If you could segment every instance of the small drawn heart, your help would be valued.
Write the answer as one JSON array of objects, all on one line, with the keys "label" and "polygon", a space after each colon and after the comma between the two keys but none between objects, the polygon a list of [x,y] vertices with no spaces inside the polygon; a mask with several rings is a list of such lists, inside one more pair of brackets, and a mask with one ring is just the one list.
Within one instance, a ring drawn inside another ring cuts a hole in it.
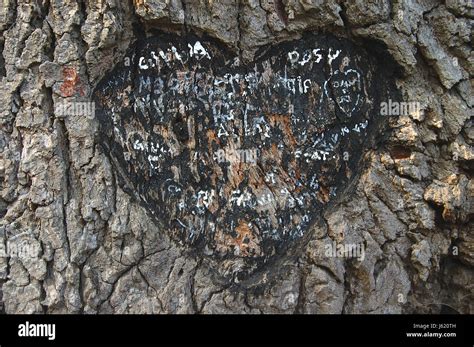
[{"label": "small drawn heart", "polygon": [[[350,68],[343,72],[337,70],[334,72],[329,80],[330,90],[332,91],[332,95],[340,109],[349,117],[351,117],[353,113],[359,110],[363,102],[362,83],[360,73],[356,70]],[[328,93],[327,83],[326,85],[325,92]]]}]

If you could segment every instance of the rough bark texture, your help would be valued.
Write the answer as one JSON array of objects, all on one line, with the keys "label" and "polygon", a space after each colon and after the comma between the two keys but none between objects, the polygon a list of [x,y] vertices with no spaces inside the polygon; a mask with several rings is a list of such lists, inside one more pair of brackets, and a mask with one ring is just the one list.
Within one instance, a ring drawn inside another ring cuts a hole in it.
[{"label": "rough bark texture", "polygon": [[[455,311],[473,314],[474,258],[473,194],[474,128],[472,117],[472,76],[474,71],[472,45],[473,6],[471,1],[455,0],[346,1],[288,0],[147,0],[121,1],[3,0],[0,4],[0,162],[0,310],[9,313],[399,313]],[[305,33],[330,33],[364,47],[380,47],[378,54],[391,56],[379,64],[395,62],[400,73],[395,83],[405,101],[419,102],[422,110],[389,119],[386,139],[376,148],[360,153],[366,159],[350,189],[337,204],[328,207],[295,248],[259,268],[243,281],[236,276],[222,276],[222,271],[239,272],[241,258],[209,257],[195,251],[192,244],[179,242],[168,229],[158,224],[139,200],[120,183],[119,172],[100,143],[100,126],[98,118],[59,114],[57,106],[77,96],[91,97],[100,80],[123,60],[133,42],[157,29],[182,36],[205,33],[223,44],[245,63],[250,63],[260,47],[300,38]],[[364,260],[327,254],[327,244],[364,244]]]}]

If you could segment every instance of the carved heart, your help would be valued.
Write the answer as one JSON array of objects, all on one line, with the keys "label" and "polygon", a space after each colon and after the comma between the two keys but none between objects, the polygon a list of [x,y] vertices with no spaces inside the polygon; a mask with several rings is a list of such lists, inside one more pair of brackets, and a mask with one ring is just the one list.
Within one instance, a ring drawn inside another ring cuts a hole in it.
[{"label": "carved heart", "polygon": [[[341,110],[349,117],[351,117],[352,113],[357,112],[363,102],[362,86],[360,72],[351,68],[343,72],[336,69],[329,80],[330,88],[332,92],[332,96]],[[328,93],[327,83],[325,85],[325,91],[327,97]]]},{"label": "carved heart", "polygon": [[101,141],[120,175],[123,186],[137,198],[178,239],[208,254],[224,257],[268,258],[279,253],[305,233],[314,218],[322,212],[329,201],[343,194],[348,184],[357,173],[363,155],[377,130],[377,114],[380,101],[389,99],[393,84],[385,72],[378,68],[377,60],[361,48],[347,41],[330,36],[310,35],[298,41],[289,42],[268,48],[251,64],[242,64],[237,56],[209,38],[188,37],[184,38],[168,34],[160,34],[152,38],[138,40],[130,49],[123,63],[118,64],[101,82],[94,93],[97,114],[101,125]]}]

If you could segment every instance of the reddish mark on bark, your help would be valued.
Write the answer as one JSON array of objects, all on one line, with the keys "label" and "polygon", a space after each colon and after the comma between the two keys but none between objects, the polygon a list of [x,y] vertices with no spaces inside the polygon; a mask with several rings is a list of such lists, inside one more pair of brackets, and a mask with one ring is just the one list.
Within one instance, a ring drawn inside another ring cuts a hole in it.
[{"label": "reddish mark on bark", "polygon": [[258,242],[253,234],[251,229],[246,221],[240,221],[240,224],[235,228],[236,234],[237,232],[237,237],[233,239],[234,243],[233,242],[234,246],[238,247],[242,256],[248,256],[255,253],[259,254],[260,250],[258,246]]},{"label": "reddish mark on bark", "polygon": [[321,188],[319,192],[317,193],[318,197],[318,198],[322,203],[326,203],[328,202],[330,197],[329,194],[329,190],[327,187],[323,186],[321,186]]},{"label": "reddish mark on bark", "polygon": [[85,96],[84,88],[81,83],[79,76],[75,68],[68,67],[64,67],[62,71],[63,78],[63,82],[60,87],[60,90],[63,97],[69,97],[75,95],[77,92],[81,96]]},{"label": "reddish mark on bark", "polygon": [[411,150],[407,148],[400,146],[395,146],[390,149],[390,154],[393,159],[402,159],[409,158],[411,155]]},{"label": "reddish mark on bark", "polygon": [[273,114],[269,116],[270,123],[272,126],[276,126],[280,125],[280,129],[283,131],[286,136],[285,139],[285,143],[291,147],[292,149],[296,147],[297,145],[296,140],[295,140],[291,126],[291,120],[289,116],[288,115],[280,114]]},{"label": "reddish mark on bark", "polygon": [[279,18],[285,25],[285,26],[288,25],[288,17],[286,13],[284,5],[282,1],[283,0],[276,0],[275,3],[275,10]]},{"label": "reddish mark on bark", "polygon": [[227,251],[232,249],[237,250],[237,254],[243,257],[250,257],[261,256],[260,239],[259,241],[258,235],[254,234],[248,222],[244,220],[239,220],[239,225],[235,229],[235,235],[234,237],[228,234],[222,232],[218,232],[216,236],[217,248],[222,251]]}]

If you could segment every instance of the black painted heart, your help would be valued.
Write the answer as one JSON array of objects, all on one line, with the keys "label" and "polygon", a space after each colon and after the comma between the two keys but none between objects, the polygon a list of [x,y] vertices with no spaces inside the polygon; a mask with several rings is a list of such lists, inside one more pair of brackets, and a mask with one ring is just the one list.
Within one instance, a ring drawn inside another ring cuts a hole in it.
[{"label": "black painted heart", "polygon": [[378,106],[394,92],[392,77],[381,67],[377,58],[349,41],[325,35],[308,35],[301,39],[262,49],[254,62],[245,64],[232,52],[210,38],[192,36],[182,37],[162,33],[150,38],[139,39],[130,49],[124,61],[103,79],[94,92],[96,111],[100,124],[100,141],[113,162],[123,187],[140,201],[156,219],[162,223],[173,237],[206,254],[224,258],[268,259],[283,252],[307,232],[311,224],[327,207],[330,201],[345,194],[349,183],[357,176],[363,155],[374,141],[383,121],[378,115]]}]

